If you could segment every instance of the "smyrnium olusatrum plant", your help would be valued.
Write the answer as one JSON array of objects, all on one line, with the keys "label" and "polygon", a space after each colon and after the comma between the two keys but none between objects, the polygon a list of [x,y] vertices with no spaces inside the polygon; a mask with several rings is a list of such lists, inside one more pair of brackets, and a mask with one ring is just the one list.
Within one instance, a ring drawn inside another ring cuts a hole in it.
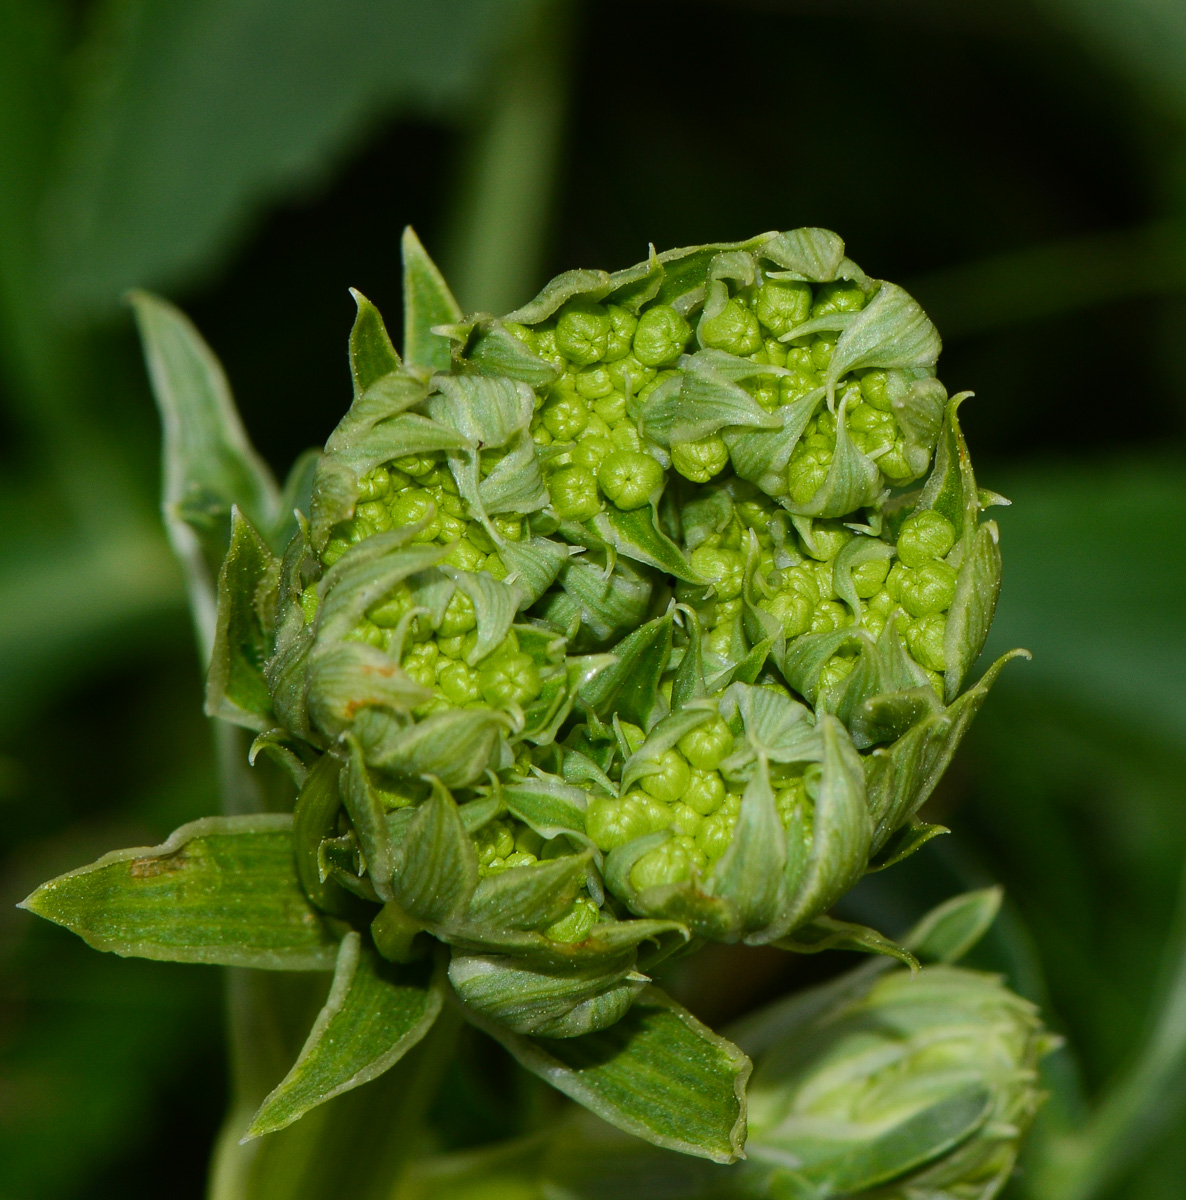
[{"label": "smyrnium olusatrum plant", "polygon": [[[867,872],[893,865],[942,830],[917,818],[1004,660],[968,685],[991,622],[1001,573],[996,525],[982,513],[1001,498],[977,488],[953,399],[935,376],[940,337],[917,303],[896,285],[865,276],[831,232],[809,229],[663,253],[623,272],[569,271],[506,318],[463,314],[413,234],[405,235],[405,340],[401,358],[374,307],[361,295],[349,346],[354,400],[315,461],[298,467],[282,498],[243,440],[216,363],[183,316],[147,294],[134,301],[177,461],[166,499],[177,544],[192,559],[220,560],[206,711],[256,733],[250,753],[279,763],[296,793],[293,812],[210,818],[179,829],[162,847],[119,852],[43,886],[25,903],[104,949],[165,959],[335,973],[329,998],[297,1063],[258,1111],[248,1133],[263,1136],[390,1067],[429,1030],[446,999],[530,1069],[607,1120],[657,1144],[725,1163],[743,1153],[749,1058],[667,997],[651,980],[662,960],[711,939],[809,952],[835,945],[915,960],[878,931],[837,920],[828,911]],[[177,400],[186,392],[222,425],[220,443]]]}]

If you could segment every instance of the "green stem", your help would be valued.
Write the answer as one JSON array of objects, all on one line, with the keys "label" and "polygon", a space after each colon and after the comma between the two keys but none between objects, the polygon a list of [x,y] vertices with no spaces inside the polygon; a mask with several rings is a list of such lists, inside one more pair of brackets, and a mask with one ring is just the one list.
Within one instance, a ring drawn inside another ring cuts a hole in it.
[{"label": "green stem", "polygon": [[551,0],[537,5],[520,38],[506,56],[493,89],[488,119],[471,139],[462,173],[462,190],[444,260],[448,277],[464,310],[502,313],[526,301],[539,282],[566,105],[567,51],[571,21],[567,6]]},{"label": "green stem", "polygon": [[1035,1200],[1093,1200],[1113,1187],[1175,1118],[1186,1098],[1186,880],[1184,876],[1175,930],[1167,942],[1165,980],[1161,1002],[1149,1033],[1131,1069],[1111,1086],[1086,1124],[1074,1132],[1050,1141],[1032,1167],[1026,1191]]},{"label": "green stem", "polygon": [[1186,289],[1186,235],[1179,224],[1166,221],[1128,230],[1067,239],[994,256],[919,277],[907,283],[908,290],[919,299],[948,339],[979,334],[1078,311],[1119,300],[1179,293]]}]

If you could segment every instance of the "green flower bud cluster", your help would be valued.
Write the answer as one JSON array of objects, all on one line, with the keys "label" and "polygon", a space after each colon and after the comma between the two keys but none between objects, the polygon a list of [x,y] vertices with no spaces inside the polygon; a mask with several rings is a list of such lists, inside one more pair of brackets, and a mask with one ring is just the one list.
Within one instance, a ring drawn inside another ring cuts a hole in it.
[{"label": "green flower bud cluster", "polygon": [[[903,520],[894,542],[835,520],[792,520],[751,485],[733,480],[709,488],[701,502],[714,516],[715,525],[689,530],[685,520],[685,543],[696,542],[688,558],[692,568],[712,585],[707,593],[685,584],[677,591],[683,601],[696,608],[704,632],[704,654],[720,670],[749,650],[744,631],[747,595],[757,609],[770,617],[788,644],[801,637],[851,629],[878,640],[892,617],[897,633],[939,697],[944,693],[946,614],[954,600],[959,561],[947,562],[956,545],[953,523],[936,510],[919,510]],[[819,683],[825,689],[835,689],[856,665],[863,644],[854,638],[819,667]],[[750,567],[751,542],[757,544]]]},{"label": "green flower bud cluster", "polygon": [[[361,296],[349,347],[354,400],[310,472],[294,471],[290,525],[267,518],[261,532],[235,507],[220,579],[206,711],[255,731],[250,757],[266,755],[292,779],[295,811],[195,821],[157,849],[122,852],[40,888],[30,905],[120,953],[276,969],[335,969],[329,1000],[295,1071],[264,1101],[252,1132],[269,1132],[389,1066],[432,1025],[446,991],[527,1066],[625,1129],[721,1163],[742,1156],[748,1059],[653,987],[649,971],[695,937],[810,952],[833,945],[916,961],[881,933],[827,915],[863,874],[900,861],[942,830],[917,818],[1007,656],[966,687],[991,623],[1001,570],[996,526],[982,512],[1001,498],[977,488],[957,412],[935,375],[938,334],[906,292],[862,273],[833,233],[809,229],[669,252],[621,272],[569,271],[507,318],[465,317],[413,234],[405,235],[405,358],[396,353],[378,312]],[[1026,1017],[960,983],[954,1009],[989,1023],[967,1035],[897,1015],[890,984],[854,1016],[898,1031],[869,1058],[838,1023],[820,1036],[846,1058],[837,1076],[798,1061],[761,1131],[806,1169],[804,1196],[848,1194],[823,1143],[798,1136],[832,1120],[842,1137],[872,1114],[875,1124],[926,1100],[905,1079],[935,1065],[969,1115],[957,1178],[918,1163],[876,1180],[909,1195],[991,1195],[1031,1104]],[[183,363],[184,392],[214,361],[181,316],[143,298],[155,365]],[[627,1020],[607,1074],[602,1049],[556,1047]],[[203,437],[228,415],[208,411],[223,382],[212,373],[195,402]],[[648,1086],[651,1079],[680,1080],[675,1109]],[[685,1095],[686,1062],[698,1063],[695,1096]],[[232,460],[243,438],[236,428],[222,438]]]},{"label": "green flower bud cluster", "polygon": [[[744,775],[720,769],[734,752],[734,732],[716,715],[688,731],[672,746],[655,755],[649,771],[622,795],[591,798],[584,821],[588,835],[599,850],[610,852],[648,835],[670,830],[670,839],[643,854],[629,871],[630,887],[640,892],[648,888],[689,882],[694,876],[706,876],[732,844],[746,782]],[[783,828],[810,834],[812,804],[801,766],[773,773],[774,805]],[[633,752],[647,744],[642,728],[620,720],[617,731]]]},{"label": "green flower bud cluster", "polygon": [[[932,375],[939,340],[915,303],[897,288],[868,279],[850,260],[836,258],[844,277],[813,284],[783,264],[803,265],[785,243],[769,239],[748,252],[724,248],[708,266],[709,279],[700,290],[675,296],[631,297],[631,283],[604,297],[605,286],[573,297],[540,321],[507,320],[501,327],[553,370],[540,389],[531,435],[542,448],[554,510],[564,520],[584,521],[608,505],[630,512],[656,497],[664,482],[657,468],[671,469],[692,483],[706,483],[730,466],[797,511],[830,517],[879,499],[887,486],[903,486],[921,477],[930,461],[946,395]],[[914,353],[902,367],[899,347],[887,347],[910,326]],[[538,304],[512,316],[533,316]],[[841,441],[844,461],[834,470]],[[879,367],[878,342],[887,345]]]},{"label": "green flower bud cluster", "polygon": [[[919,307],[898,288],[864,276],[832,234],[809,230],[657,256],[622,273],[569,272],[504,321],[481,316],[433,328],[432,368],[402,361],[364,299],[350,342],[356,396],[316,468],[308,521],[252,594],[276,615],[263,671],[278,739],[298,759],[335,762],[342,805],[314,858],[348,838],[328,877],[341,892],[385,907],[378,948],[400,959],[423,930],[467,956],[498,953],[519,964],[565,951],[604,973],[595,989],[558,1001],[552,1015],[503,1013],[504,993],[467,959],[453,980],[468,1004],[524,1031],[577,1032],[613,1021],[630,1001],[641,942],[671,936],[795,945],[864,871],[904,858],[937,831],[914,818],[993,678],[960,692],[985,635],[995,593],[996,539],[968,464],[955,410],[933,373],[939,342]],[[451,827],[469,901],[441,915],[403,893],[401,856],[442,852],[428,815]],[[495,885],[552,891],[517,928],[480,898]]]},{"label": "green flower bud cluster", "polygon": [[[421,526],[412,540],[417,543],[439,543],[449,548],[449,554],[442,560],[463,570],[487,570],[497,578],[505,578],[506,570],[498,558],[495,545],[480,523],[467,519],[466,507],[442,454],[404,457],[376,467],[359,479],[359,499],[353,517],[338,524],[320,557],[326,567],[332,566],[351,546],[372,535],[412,525]],[[492,518],[500,535],[516,541],[521,535],[523,518],[509,513]]]}]

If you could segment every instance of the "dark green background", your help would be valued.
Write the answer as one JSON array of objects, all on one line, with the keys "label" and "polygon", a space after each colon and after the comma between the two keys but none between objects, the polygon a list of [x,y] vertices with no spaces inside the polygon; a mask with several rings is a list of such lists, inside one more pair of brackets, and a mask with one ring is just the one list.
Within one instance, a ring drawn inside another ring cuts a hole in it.
[{"label": "dark green background", "polygon": [[[1004,882],[1009,904],[981,957],[1041,1004],[1068,1047],[1049,1063],[1050,1100],[1016,1193],[1034,1200],[1179,1200],[1186,1191],[1186,908],[1180,895],[1186,818],[1186,5],[1165,0],[966,0],[962,3],[538,3],[501,0],[0,0],[0,1199],[51,1200],[123,1194],[129,1184],[197,1198],[224,1096],[220,980],[214,971],[106,958],[11,907],[41,879],[119,845],[159,842],[176,824],[217,809],[216,781],[183,592],[156,514],[159,433],[122,294],[130,286],[156,288],[188,309],[225,363],[252,437],[279,473],[303,447],[322,441],[349,400],[344,346],[357,286],[400,326],[398,233],[412,221],[468,307],[511,308],[554,272],[579,265],[619,268],[659,249],[814,223],[837,229],[867,272],[906,284],[929,310],[946,341],[940,377],[978,395],[961,411],[982,482],[1014,499],[1001,518],[1006,579],[992,648],[1027,645],[1035,661],[1009,667],[931,808],[956,831],[892,872],[868,879],[845,903],[848,914],[897,932],[927,905],[969,885]],[[480,1142],[532,1126],[539,1103],[492,1050],[475,1050],[473,1069],[453,1079],[440,1119],[448,1145]],[[690,1004],[714,1021],[848,962],[843,954],[808,961],[716,951],[679,983]],[[1085,1148],[1096,1156],[1079,1175],[1061,1165]]]}]

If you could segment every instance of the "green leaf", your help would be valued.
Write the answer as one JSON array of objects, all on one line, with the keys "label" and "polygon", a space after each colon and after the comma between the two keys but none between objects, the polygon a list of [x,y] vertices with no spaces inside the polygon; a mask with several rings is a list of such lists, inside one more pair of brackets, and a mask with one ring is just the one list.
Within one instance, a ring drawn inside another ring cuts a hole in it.
[{"label": "green leaf", "polygon": [[872,836],[872,822],[868,811],[862,762],[842,724],[826,712],[818,719],[823,749],[822,770],[816,782],[810,846],[806,859],[800,863],[793,854],[788,855],[788,870],[795,869],[795,878],[788,878],[789,906],[780,917],[775,937],[785,936],[805,921],[828,909],[864,874]]},{"label": "green leaf", "polygon": [[[709,436],[726,427],[745,427],[763,429],[779,429],[782,423],[777,414],[769,413],[758,405],[751,395],[726,376],[717,366],[709,352],[700,352],[689,359],[681,377],[669,381],[676,386],[661,385],[650,394],[640,416],[640,432],[662,445],[671,446]],[[759,374],[761,369],[751,367],[750,374]],[[776,373],[777,369],[766,368],[767,372]]]},{"label": "green leaf", "polygon": [[854,615],[854,621],[860,623],[862,608],[852,577],[852,572],[855,567],[868,562],[889,560],[894,556],[893,548],[879,539],[858,536],[846,543],[835,557],[833,569],[833,589],[838,597],[846,603]]},{"label": "green leaf", "polygon": [[477,623],[475,645],[467,656],[467,661],[473,666],[483,659],[503,641],[511,627],[516,611],[519,595],[512,587],[492,576],[487,571],[469,572],[445,566],[440,569],[472,601]]},{"label": "green leaf", "polygon": [[185,569],[192,607],[205,658],[209,655],[215,628],[215,597],[212,583],[229,544],[231,508],[237,505],[256,529],[271,533],[281,522],[278,488],[269,470],[251,446],[237,413],[222,366],[189,320],[176,307],[143,291],[131,295],[149,373],[163,427],[164,449],[163,513],[173,547]]},{"label": "green leaf", "polygon": [[[688,944],[688,928],[672,920],[627,919],[597,921],[582,942],[558,942],[537,931],[527,930],[496,930],[489,926],[478,926],[455,921],[434,928],[434,934],[451,945],[457,955],[490,955],[507,956],[542,970],[562,973],[577,967],[605,968],[607,964],[620,963],[649,942],[660,959],[679,946]],[[643,954],[651,953],[644,947]]]},{"label": "green leaf", "polygon": [[854,444],[847,431],[847,401],[842,401],[837,414],[836,429],[836,446],[825,478],[809,501],[801,504],[787,504],[788,510],[797,515],[829,518],[846,516],[861,507],[875,503],[882,490],[881,476],[875,463]]},{"label": "green leaf", "polygon": [[117,851],[40,886],[21,906],[77,933],[92,947],[125,956],[280,970],[330,970],[338,947],[320,915],[308,902],[294,869],[292,817],[283,813],[236,817],[205,818],[180,827],[161,846]]},{"label": "green leaf", "polygon": [[401,372],[403,363],[394,347],[378,309],[358,290],[350,289],[357,308],[356,318],[350,334],[349,343],[350,365],[355,402],[388,375]]},{"label": "green leaf", "polygon": [[955,1148],[983,1125],[993,1108],[993,1098],[985,1087],[975,1082],[952,1090],[926,1107],[913,1111],[885,1129],[859,1123],[845,1131],[839,1122],[826,1122],[820,1134],[805,1130],[797,1136],[770,1136],[770,1149],[793,1153],[801,1164],[797,1170],[803,1179],[826,1187],[832,1194],[849,1195],[889,1182],[923,1166]]},{"label": "green leaf", "polygon": [[882,280],[869,304],[857,314],[840,335],[824,379],[831,399],[837,381],[847,373],[862,368],[920,368],[933,370],[941,348],[938,332],[918,303],[899,286]]},{"label": "green leaf", "polygon": [[561,372],[556,365],[535,355],[522,341],[507,330],[500,320],[479,321],[466,353],[466,360],[484,374],[500,376],[523,382],[536,389],[542,389],[555,380]]},{"label": "green leaf", "polygon": [[434,371],[447,371],[451,363],[450,343],[448,338],[432,332],[433,326],[455,323],[462,318],[461,309],[437,267],[427,253],[412,227],[408,226],[404,231],[401,242],[403,264],[404,338],[404,353],[410,365]]},{"label": "green leaf", "polygon": [[762,929],[777,920],[780,903],[785,903],[784,880],[787,862],[787,836],[777,810],[764,761],[759,761],[759,767],[745,788],[735,829],[730,844],[713,869],[710,891],[734,905],[746,930]]},{"label": "green leaf", "polygon": [[947,827],[912,818],[889,835],[870,858],[868,870],[874,872],[886,869],[901,862],[922,848],[927,842],[951,832]]},{"label": "green leaf", "polygon": [[[360,431],[354,429],[348,412],[342,441],[333,436],[333,452],[321,457],[313,481],[310,514],[314,547],[323,549],[334,525],[352,516],[359,493],[359,478],[378,465],[404,455],[463,450],[467,445],[466,440],[454,430],[414,413],[401,412]],[[418,402],[424,391],[424,386],[409,376],[400,378],[399,405]],[[385,405],[392,399],[389,389],[384,396]],[[369,394],[363,398],[364,412],[369,400]]]},{"label": "green leaf", "polygon": [[658,1146],[725,1164],[741,1157],[746,1125],[745,1086],[753,1065],[735,1045],[711,1031],[659,990],[650,986],[642,992],[628,1013],[609,1029],[580,1037],[554,1040],[523,1037],[480,1017],[477,1023],[510,1051],[520,1064],[609,1123]]},{"label": "green leaf", "polygon": [[526,385],[508,379],[472,375],[440,376],[433,381],[437,391],[429,397],[428,412],[431,417],[446,427],[460,433],[468,445],[495,448],[506,446],[516,433],[528,428],[534,408],[534,395]]},{"label": "green leaf", "polygon": [[940,436],[936,446],[934,464],[919,497],[916,511],[932,509],[949,519],[955,530],[957,542],[971,540],[980,508],[979,496],[969,454],[958,417],[958,409],[972,394],[965,392],[952,397],[948,403]]},{"label": "green leaf", "polygon": [[580,698],[603,717],[613,712],[645,728],[650,724],[650,718],[659,703],[658,688],[670,657],[672,633],[672,616],[667,614],[638,628],[611,649],[619,660],[584,686]]},{"label": "green leaf", "polygon": [[430,796],[414,810],[393,853],[394,873],[392,889],[396,900],[407,913],[426,922],[445,922],[465,908],[474,892],[478,879],[478,865],[473,843],[466,830],[455,802],[446,789],[434,781]]},{"label": "green leaf", "polygon": [[297,875],[309,899],[318,909],[339,916],[349,916],[358,910],[358,901],[335,882],[321,877],[320,849],[323,841],[338,834],[338,815],[342,807],[340,784],[341,764],[334,755],[324,754],[309,772],[300,790],[293,814],[293,848]]},{"label": "green leaf", "polygon": [[613,508],[594,516],[589,522],[590,528],[621,555],[688,582],[701,584],[706,581],[693,570],[680,548],[658,529],[653,508],[650,504],[631,511],[624,511]]},{"label": "green leaf", "polygon": [[409,0],[373,3],[291,5],[280,0],[202,1],[176,7],[137,0],[98,5],[92,37],[104,53],[88,56],[69,126],[54,201],[54,283],[59,299],[87,315],[111,309],[127,287],[178,285],[222,267],[227,246],[243,235],[261,203],[323,180],[345,145],[356,143],[380,111],[390,117],[413,106],[420,112],[447,111],[475,99],[489,65],[516,29],[514,0],[445,0],[428,6]]},{"label": "green leaf", "polygon": [[837,234],[822,228],[805,227],[771,236],[760,248],[760,255],[773,261],[803,280],[814,282],[827,282],[835,279],[844,262],[845,243]]},{"label": "green leaf", "polygon": [[205,707],[207,714],[262,732],[276,725],[270,692],[262,670],[272,651],[272,634],[280,564],[237,507],[232,509],[231,543],[218,577],[218,602],[214,643],[207,679]]},{"label": "green leaf", "polygon": [[770,496],[784,496],[788,490],[787,467],[808,423],[824,400],[826,389],[820,388],[774,411],[781,424],[775,430],[738,428],[724,430],[723,437],[730,452],[730,460],[738,476],[755,483]]},{"label": "green leaf", "polygon": [[549,499],[543,480],[534,443],[527,430],[523,429],[513,437],[511,448],[479,483],[477,493],[479,503],[478,508],[490,516],[509,512],[519,514],[535,512],[546,505]]},{"label": "green leaf", "polygon": [[391,880],[396,867],[386,822],[386,810],[378,791],[372,783],[356,738],[348,733],[341,738],[348,755],[339,781],[342,799],[349,815],[366,863],[367,875],[379,899],[386,901],[394,898]]},{"label": "green leaf", "polygon": [[475,924],[484,924],[499,929],[543,929],[557,921],[570,907],[585,884],[592,854],[569,855],[524,866],[508,868],[490,875],[480,880],[470,900],[466,921]]},{"label": "green leaf", "polygon": [[513,1033],[567,1039],[602,1030],[620,1020],[649,980],[633,970],[634,957],[632,953],[614,960],[572,964],[557,969],[500,955],[455,955],[449,965],[449,980],[466,1007]]},{"label": "green leaf", "polygon": [[358,642],[331,642],[325,646],[318,645],[310,656],[307,683],[309,713],[320,727],[337,735],[350,728],[360,709],[365,706],[383,707],[406,713],[432,695],[398,666],[394,659],[374,646]]},{"label": "green leaf", "polygon": [[622,794],[626,793],[635,782],[662,769],[660,760],[664,753],[674,747],[684,735],[713,718],[715,708],[710,703],[682,705],[656,724],[649,732],[644,742],[622,765],[619,789]]},{"label": "green leaf", "polygon": [[532,300],[507,315],[506,320],[531,325],[545,320],[557,311],[569,300],[577,296],[585,296],[597,301],[607,294],[610,284],[610,276],[605,271],[596,269],[574,269],[563,273],[551,279]]},{"label": "green leaf", "polygon": [[341,940],[331,991],[294,1066],[263,1102],[247,1131],[247,1138],[255,1138],[285,1128],[316,1106],[380,1076],[427,1034],[440,1011],[446,986],[442,957],[434,969],[425,964],[398,969],[385,961],[353,930]]},{"label": "green leaf", "polygon": [[945,669],[944,678],[945,698],[949,704],[955,699],[969,669],[974,665],[985,643],[994,615],[1001,582],[1001,558],[998,528],[995,521],[987,521],[977,529],[969,551],[958,572],[954,597],[947,616],[944,638]]},{"label": "green leaf", "polygon": [[756,755],[777,763],[794,763],[820,760],[822,754],[820,735],[810,712],[805,706],[774,690],[737,682],[722,696],[720,704],[721,715],[736,732],[744,731],[745,745],[727,760],[728,768],[740,768]]},{"label": "green leaf", "polygon": [[435,776],[447,787],[461,787],[475,784],[495,762],[500,742],[510,727],[510,719],[506,714],[483,708],[442,710],[412,724],[400,723],[388,715],[375,713],[360,714],[355,726],[368,763],[375,768],[392,771],[406,777]]},{"label": "green leaf", "polygon": [[586,836],[584,821],[587,794],[583,788],[570,786],[555,777],[536,777],[501,789],[502,798],[509,812],[525,822],[542,837],[551,838],[563,834],[576,836],[578,840],[590,845]]},{"label": "green leaf", "polygon": [[875,954],[897,959],[913,970],[919,969],[918,959],[907,949],[868,926],[847,922],[825,915],[818,917],[796,929],[793,935],[773,943],[779,948],[798,953],[816,953],[826,950],[835,949]]},{"label": "green leaf", "polygon": [[548,597],[544,602],[547,619],[561,630],[566,629],[574,618],[579,618],[598,642],[604,642],[639,624],[643,620],[651,594],[651,585],[647,578],[628,565],[620,562],[611,571],[586,555],[568,559],[557,576],[565,595]]},{"label": "green leaf", "polygon": [[903,944],[924,962],[955,963],[965,956],[981,939],[992,925],[999,913],[1003,897],[1003,889],[998,886],[968,892],[950,899],[931,910],[903,937]]},{"label": "green leaf", "polygon": [[499,547],[499,555],[508,571],[507,582],[520,594],[518,609],[527,608],[541,597],[555,581],[561,569],[569,559],[569,547],[539,536],[531,539],[517,542],[507,541]]}]

